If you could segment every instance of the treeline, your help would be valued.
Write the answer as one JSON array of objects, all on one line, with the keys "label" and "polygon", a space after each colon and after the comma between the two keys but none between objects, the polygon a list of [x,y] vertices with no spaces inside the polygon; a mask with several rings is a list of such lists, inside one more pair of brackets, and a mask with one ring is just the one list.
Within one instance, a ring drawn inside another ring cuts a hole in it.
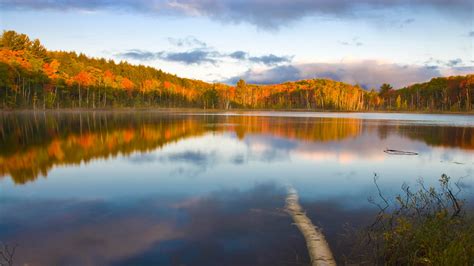
[{"label": "treeline", "polygon": [[329,80],[310,80],[267,86],[250,85],[241,80],[235,87],[222,84],[212,84],[195,80],[180,78],[143,65],[134,66],[124,62],[116,63],[112,60],[91,58],[74,52],[47,51],[38,40],[31,41],[28,36],[11,31],[5,31],[0,38],[0,85],[3,91],[0,95],[2,108],[32,108],[36,109],[67,108],[151,107],[190,107],[227,109],[234,108],[294,108],[350,110],[363,110],[366,105],[365,91],[355,86]]},{"label": "treeline", "polygon": [[0,37],[0,85],[2,92],[0,97],[2,108],[95,108],[139,106],[179,107],[184,106],[197,107],[202,105],[198,96],[198,92],[203,92],[210,88],[210,84],[200,81],[180,78],[143,65],[134,66],[124,62],[116,63],[112,60],[91,58],[74,52],[52,51],[47,51],[38,40],[30,41],[28,36],[11,31],[5,31]]},{"label": "treeline", "polygon": [[47,51],[38,39],[31,41],[27,35],[5,30],[0,37],[0,108],[5,109],[23,108],[42,109],[71,108],[157,107],[189,107],[211,109],[251,108],[268,109],[295,109],[361,111],[376,110],[471,111],[473,104],[472,94],[474,89],[473,75],[462,77],[437,78],[427,83],[418,84],[396,91],[386,83],[380,88],[380,92],[363,90],[360,87],[325,79],[304,80],[273,85],[253,85],[241,80],[234,86],[217,83],[212,84],[196,80],[181,78],[147,66],[130,64],[126,62],[116,62],[102,58],[92,58],[73,52]]},{"label": "treeline", "polygon": [[473,110],[474,101],[472,96],[474,92],[474,75],[463,76],[441,77],[431,79],[429,82],[416,84],[401,89],[395,90],[390,86],[386,84],[382,86],[379,94],[383,101],[383,107],[390,110],[421,111],[466,111],[468,112]]}]

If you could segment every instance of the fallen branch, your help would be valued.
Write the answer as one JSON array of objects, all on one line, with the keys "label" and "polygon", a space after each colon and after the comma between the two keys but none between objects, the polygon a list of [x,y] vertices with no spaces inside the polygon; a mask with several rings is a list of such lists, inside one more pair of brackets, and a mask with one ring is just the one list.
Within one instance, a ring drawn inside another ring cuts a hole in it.
[{"label": "fallen branch", "polygon": [[383,151],[385,152],[385,153],[393,155],[418,155],[418,153],[416,152],[406,151],[390,149],[387,149]]},{"label": "fallen branch", "polygon": [[12,266],[13,264],[13,259],[17,246],[18,245],[14,245],[11,249],[7,244],[4,245],[0,243],[1,244],[0,249],[0,266]]},{"label": "fallen branch", "polygon": [[298,201],[298,195],[296,190],[290,187],[286,200],[286,211],[290,214],[294,221],[296,225],[305,238],[307,247],[311,261],[311,266],[336,265],[335,261],[333,257],[332,253],[326,240],[320,229],[312,224],[311,220],[307,217],[303,210]]}]

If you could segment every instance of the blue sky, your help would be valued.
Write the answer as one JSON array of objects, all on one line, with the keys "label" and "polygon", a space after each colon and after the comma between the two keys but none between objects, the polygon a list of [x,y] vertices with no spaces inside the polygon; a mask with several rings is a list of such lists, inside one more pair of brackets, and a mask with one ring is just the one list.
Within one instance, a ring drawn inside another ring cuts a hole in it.
[{"label": "blue sky", "polygon": [[306,78],[324,77],[362,85],[367,88],[377,87],[383,82],[390,82],[396,87],[427,80],[436,76],[474,73],[473,45],[474,41],[473,16],[473,5],[471,1],[457,0],[410,1],[406,0],[363,0],[359,1],[339,0],[258,0],[254,1],[242,0],[148,0],[86,0],[82,1],[64,0],[0,0],[0,28],[26,33],[32,38],[39,38],[49,50],[72,50],[92,56],[126,60],[132,63],[150,65],[183,77],[231,83],[241,78],[253,83],[275,83]]}]

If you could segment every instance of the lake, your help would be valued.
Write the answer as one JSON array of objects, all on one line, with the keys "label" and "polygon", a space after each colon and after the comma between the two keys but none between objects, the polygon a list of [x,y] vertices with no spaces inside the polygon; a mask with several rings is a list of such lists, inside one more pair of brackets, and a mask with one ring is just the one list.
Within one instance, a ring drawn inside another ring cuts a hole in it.
[{"label": "lake", "polygon": [[[309,261],[303,237],[284,210],[286,193],[289,187],[297,189],[303,207],[313,223],[321,227],[337,260],[350,253],[351,247],[344,235],[348,227],[362,227],[371,223],[378,208],[367,199],[378,200],[378,192],[374,182],[374,174],[378,175],[377,184],[388,199],[400,193],[403,184],[416,188],[420,178],[427,185],[436,185],[440,176],[445,173],[461,186],[460,197],[472,202],[474,195],[474,116],[459,115],[281,112],[256,112],[198,113],[184,112],[46,112],[0,113],[0,242],[17,246],[13,262],[19,265],[303,265]],[[397,155],[385,153],[386,148],[416,152],[418,155]]]}]

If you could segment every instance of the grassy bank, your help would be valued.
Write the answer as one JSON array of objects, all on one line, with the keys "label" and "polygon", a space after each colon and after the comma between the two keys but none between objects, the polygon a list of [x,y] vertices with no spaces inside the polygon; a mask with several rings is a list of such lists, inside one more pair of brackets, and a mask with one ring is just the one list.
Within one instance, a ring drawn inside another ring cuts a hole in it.
[{"label": "grassy bank", "polygon": [[381,192],[379,201],[372,201],[381,209],[373,224],[363,230],[356,232],[353,236],[355,251],[345,260],[349,263],[356,263],[364,265],[382,264],[387,265],[474,265],[474,218],[471,211],[467,210],[465,201],[457,198],[461,189],[459,184],[451,182],[449,177],[443,174],[439,180],[439,188],[425,187],[422,181],[420,181],[420,189],[413,192],[409,186],[403,186],[403,194],[398,195],[393,201],[385,198]]}]

